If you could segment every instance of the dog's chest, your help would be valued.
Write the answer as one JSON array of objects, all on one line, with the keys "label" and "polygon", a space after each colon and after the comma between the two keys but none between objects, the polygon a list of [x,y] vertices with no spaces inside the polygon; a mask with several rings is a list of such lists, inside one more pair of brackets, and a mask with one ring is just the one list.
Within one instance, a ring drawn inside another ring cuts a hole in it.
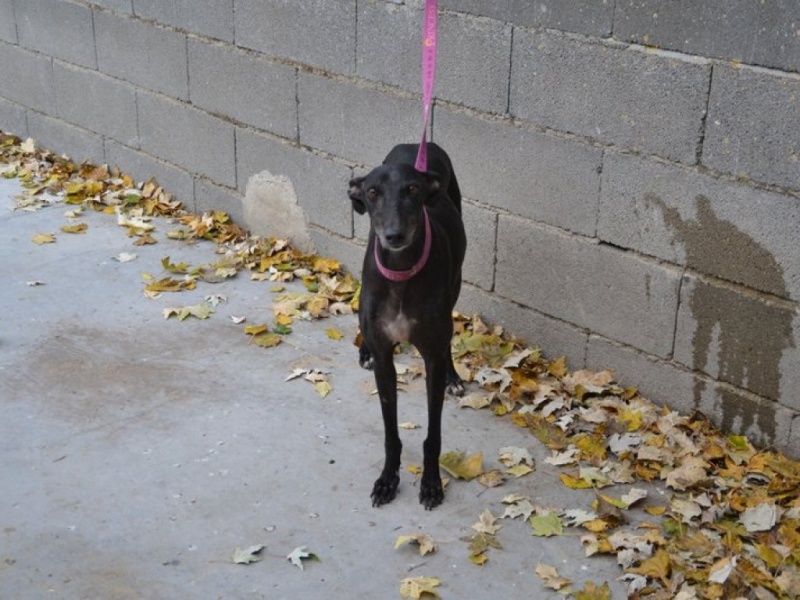
[{"label": "dog's chest", "polygon": [[416,321],[408,316],[402,309],[395,309],[387,308],[382,311],[380,319],[381,326],[386,336],[394,343],[406,342],[410,340],[411,331],[414,326]]}]

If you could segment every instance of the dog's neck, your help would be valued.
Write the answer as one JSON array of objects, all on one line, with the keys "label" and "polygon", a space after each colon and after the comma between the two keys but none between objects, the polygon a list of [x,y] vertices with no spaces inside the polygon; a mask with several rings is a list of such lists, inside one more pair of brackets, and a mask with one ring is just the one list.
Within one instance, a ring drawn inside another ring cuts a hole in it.
[{"label": "dog's neck", "polygon": [[429,217],[426,209],[423,205],[424,225],[424,237],[422,253],[419,259],[413,266],[408,269],[402,270],[393,270],[386,267],[380,260],[379,244],[379,240],[376,235],[374,239],[374,255],[376,266],[380,274],[385,278],[394,282],[403,282],[409,280],[425,267],[429,258],[432,242],[432,234]]}]

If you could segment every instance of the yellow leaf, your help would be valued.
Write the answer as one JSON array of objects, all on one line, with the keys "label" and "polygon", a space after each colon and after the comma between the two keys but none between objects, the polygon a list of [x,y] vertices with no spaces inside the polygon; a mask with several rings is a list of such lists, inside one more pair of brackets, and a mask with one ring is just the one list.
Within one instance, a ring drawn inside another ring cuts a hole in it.
[{"label": "yellow leaf", "polygon": [[516,478],[518,478],[533,472],[534,469],[527,465],[523,464],[519,464],[506,469],[505,473],[509,474]]},{"label": "yellow leaf", "polygon": [[436,552],[436,546],[434,540],[426,534],[419,532],[412,534],[398,536],[395,543],[395,549],[397,549],[405,544],[414,543],[418,545],[420,555],[424,556],[428,554]]},{"label": "yellow leaf", "polygon": [[668,579],[671,569],[671,561],[669,553],[663,549],[659,549],[653,556],[645,560],[637,567],[630,568],[629,572],[660,580],[667,585]]},{"label": "yellow leaf", "polygon": [[342,339],[344,336],[342,333],[337,330],[333,328],[328,328],[326,331],[327,336],[331,339],[338,341]]},{"label": "yellow leaf", "polygon": [[51,243],[55,243],[56,239],[55,235],[51,233],[45,234],[36,234],[31,238],[33,242],[39,245]]},{"label": "yellow leaf", "polygon": [[484,566],[488,560],[487,555],[483,552],[476,554],[471,554],[469,557],[469,561],[478,566]]},{"label": "yellow leaf", "polygon": [[244,327],[244,331],[246,334],[256,336],[267,332],[269,329],[268,325],[264,324],[258,325],[248,325]]},{"label": "yellow leaf", "polygon": [[576,590],[572,594],[576,600],[612,600],[612,595],[608,585],[605,581],[602,586],[598,586],[592,582],[587,582],[582,590]]},{"label": "yellow leaf", "polygon": [[88,228],[88,225],[84,223],[80,223],[73,225],[65,225],[60,227],[60,230],[65,233],[74,234],[85,234]]},{"label": "yellow leaf", "polygon": [[551,361],[547,364],[547,368],[551,375],[557,378],[563,378],[567,373],[567,369],[566,356],[562,356]]},{"label": "yellow leaf", "polygon": [[258,346],[267,348],[272,347],[279,345],[282,341],[282,337],[279,335],[271,333],[262,333],[253,337],[253,343]]},{"label": "yellow leaf", "polygon": [[479,453],[465,456],[464,452],[454,451],[441,455],[439,463],[444,470],[454,477],[468,481],[473,479],[483,473],[482,462],[482,454]]},{"label": "yellow leaf", "polygon": [[284,326],[292,324],[293,320],[290,315],[283,314],[279,314],[274,317],[274,322],[278,325],[282,325]]},{"label": "yellow leaf", "polygon": [[400,586],[400,593],[403,598],[409,600],[421,600],[423,596],[435,598],[440,598],[439,594],[433,589],[440,585],[441,581],[435,578],[420,577],[408,578],[402,580]]},{"label": "yellow leaf", "polygon": [[315,391],[324,399],[333,389],[332,385],[327,381],[320,381],[314,385]]},{"label": "yellow leaf", "polygon": [[590,482],[578,477],[576,477],[567,473],[560,473],[559,476],[563,484],[572,489],[587,489],[592,487],[591,481]]},{"label": "yellow leaf", "polygon": [[420,466],[412,464],[407,465],[407,471],[412,474],[417,475],[422,474],[423,470]]}]

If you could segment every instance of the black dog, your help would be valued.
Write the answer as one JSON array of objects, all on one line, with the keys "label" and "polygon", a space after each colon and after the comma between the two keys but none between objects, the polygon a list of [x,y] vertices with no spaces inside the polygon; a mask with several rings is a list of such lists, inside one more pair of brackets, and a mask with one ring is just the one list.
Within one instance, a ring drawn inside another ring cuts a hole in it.
[{"label": "black dog", "polygon": [[438,465],[441,449],[441,418],[445,389],[456,396],[464,393],[463,385],[454,368],[450,347],[453,331],[452,312],[460,291],[462,265],[466,247],[466,239],[461,214],[461,195],[448,155],[432,142],[428,147],[428,173],[419,172],[414,168],[417,146],[411,144],[397,145],[387,156],[383,164],[362,177],[350,181],[349,194],[354,210],[361,214],[369,212],[371,227],[363,266],[359,318],[363,341],[360,351],[360,364],[366,368],[373,368],[380,398],[385,431],[385,465],[370,494],[375,507],[390,502],[395,496],[399,481],[399,470],[402,445],[398,434],[396,372],[393,360],[394,345],[408,340],[418,349],[425,362],[428,411],[428,436],[424,443],[424,467],[419,498],[427,510],[440,504],[444,496]]}]

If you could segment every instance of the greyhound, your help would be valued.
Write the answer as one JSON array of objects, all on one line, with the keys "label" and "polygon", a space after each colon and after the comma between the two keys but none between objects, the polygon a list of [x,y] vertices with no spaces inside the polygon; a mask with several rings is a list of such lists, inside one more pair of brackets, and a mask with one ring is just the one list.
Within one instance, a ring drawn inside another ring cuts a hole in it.
[{"label": "greyhound", "polygon": [[394,345],[408,341],[418,349],[425,362],[428,415],[428,433],[424,445],[424,459],[419,500],[428,511],[442,503],[444,496],[438,464],[441,450],[441,419],[445,390],[454,395],[464,394],[463,384],[455,370],[450,348],[453,331],[452,312],[460,292],[462,265],[466,248],[466,238],[461,215],[461,194],[448,154],[436,144],[428,143],[428,172],[418,172],[414,165],[418,145],[404,144],[393,147],[383,162],[366,176],[352,179],[349,184],[349,195],[354,210],[360,214],[369,213],[370,231],[363,265],[359,317],[363,341],[359,351],[360,366],[373,369],[380,398],[385,434],[385,465],[371,492],[373,506],[380,506],[393,500],[398,486],[402,445],[398,432],[396,370],[393,361]]}]

